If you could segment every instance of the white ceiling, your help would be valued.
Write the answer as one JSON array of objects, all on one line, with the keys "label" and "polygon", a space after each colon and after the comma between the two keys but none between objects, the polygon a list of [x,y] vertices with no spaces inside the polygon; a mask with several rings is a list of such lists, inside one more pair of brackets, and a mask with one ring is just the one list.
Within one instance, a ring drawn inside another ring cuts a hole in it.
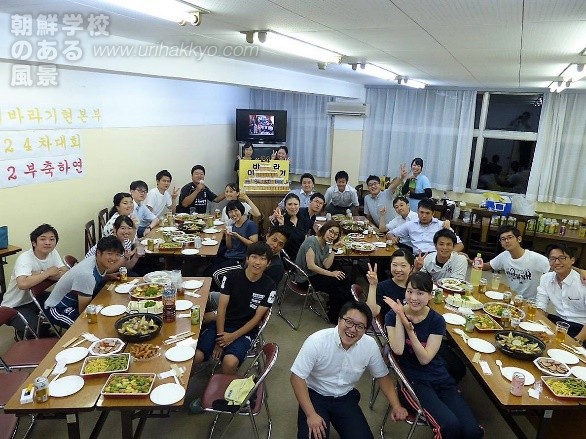
[{"label": "white ceiling", "polygon": [[[111,15],[110,32],[124,37],[150,42],[192,41],[199,45],[246,45],[242,31],[269,29],[301,39],[352,57],[356,57],[433,86],[469,87],[497,90],[546,88],[569,63],[585,63],[586,58],[579,53],[586,48],[586,0],[219,0],[188,0],[194,4],[209,11],[198,27],[180,25],[112,6],[99,0],[5,0],[0,3],[0,12],[23,13],[105,12]],[[317,63],[300,57],[287,56],[262,49],[258,56],[243,59],[247,62],[265,65],[362,84],[381,84],[385,82],[352,71],[348,65],[329,65],[325,71],[317,70]],[[586,79],[571,87],[586,89]]]}]

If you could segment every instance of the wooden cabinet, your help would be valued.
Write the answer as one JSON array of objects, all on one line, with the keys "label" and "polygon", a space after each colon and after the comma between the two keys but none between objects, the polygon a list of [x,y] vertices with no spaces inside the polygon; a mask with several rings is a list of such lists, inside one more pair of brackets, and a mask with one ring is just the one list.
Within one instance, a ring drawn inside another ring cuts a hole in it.
[{"label": "wooden cabinet", "polygon": [[270,225],[269,224],[268,218],[273,212],[279,203],[289,191],[274,191],[276,192],[262,191],[257,192],[251,191],[246,191],[246,193],[258,208],[263,216],[263,223],[264,233],[266,234]]}]

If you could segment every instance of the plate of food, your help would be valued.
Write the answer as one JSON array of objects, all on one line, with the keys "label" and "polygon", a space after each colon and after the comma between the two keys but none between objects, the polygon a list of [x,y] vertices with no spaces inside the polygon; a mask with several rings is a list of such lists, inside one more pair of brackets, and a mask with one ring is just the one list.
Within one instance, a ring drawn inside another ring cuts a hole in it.
[{"label": "plate of food", "polygon": [[82,366],[80,375],[85,377],[92,376],[100,376],[116,372],[123,372],[128,370],[130,363],[130,353],[121,353],[105,356],[91,356],[87,357]]},{"label": "plate of food", "polygon": [[488,315],[484,314],[476,316],[475,322],[475,326],[477,330],[482,331],[498,331],[503,329],[501,325]]},{"label": "plate of food", "polygon": [[553,359],[548,357],[538,357],[533,361],[535,365],[539,370],[548,375],[554,376],[558,376],[562,377],[569,376],[571,372],[569,366],[562,362]]},{"label": "plate of food", "polygon": [[347,220],[347,216],[343,214],[334,214],[336,215],[332,215],[332,219],[336,221],[340,221]]},{"label": "plate of food", "polygon": [[573,377],[562,377],[542,376],[541,379],[548,388],[556,397],[563,398],[586,399],[586,381]]},{"label": "plate of food", "polygon": [[351,233],[347,234],[348,238],[355,241],[360,241],[364,240],[364,236],[360,233]]},{"label": "plate of food", "polygon": [[112,373],[104,385],[101,391],[101,395],[105,398],[118,398],[141,397],[148,396],[152,389],[156,375],[155,373]]},{"label": "plate of food", "polygon": [[89,349],[89,353],[94,356],[103,356],[115,354],[119,352],[124,348],[125,344],[121,339],[117,338],[105,338],[95,342],[90,345]]},{"label": "plate of food", "polygon": [[157,283],[141,283],[143,284],[138,284],[130,290],[129,294],[132,298],[137,299],[141,299],[145,300],[149,299],[151,300],[160,299],[162,296],[164,285]]},{"label": "plate of food", "polygon": [[171,239],[175,242],[178,243],[190,243],[194,241],[194,236],[190,235],[181,235],[179,236],[175,236]]},{"label": "plate of food", "polygon": [[363,222],[361,226],[357,221],[347,219],[349,220],[346,220],[340,221],[340,225],[343,230],[347,233],[356,232],[362,233],[364,230],[364,224]]},{"label": "plate of food", "polygon": [[169,272],[165,271],[154,271],[143,276],[143,280],[148,283],[158,283],[163,284],[171,280],[171,275]]},{"label": "plate of food", "polygon": [[352,248],[354,251],[363,252],[371,252],[376,250],[376,248],[373,244],[365,242],[353,242],[352,244]]},{"label": "plate of food", "polygon": [[116,321],[115,328],[120,337],[127,342],[138,342],[147,341],[156,337],[160,331],[163,323],[163,321],[160,317],[153,314],[131,314]]},{"label": "plate of food", "polygon": [[162,314],[163,308],[162,301],[158,300],[139,300],[137,301],[129,301],[127,308],[127,312],[132,313],[143,313],[158,314]]},{"label": "plate of food", "polygon": [[147,361],[160,356],[160,352],[161,350],[160,346],[147,343],[139,343],[131,345],[129,352],[134,361]]},{"label": "plate of food", "polygon": [[534,336],[521,331],[509,330],[495,332],[495,338],[497,346],[503,353],[517,359],[526,360],[532,360],[542,355],[545,349],[545,343],[538,338]]},{"label": "plate of food", "polygon": [[500,320],[505,309],[509,309],[511,314],[511,318],[518,318],[522,321],[525,317],[525,312],[519,308],[512,305],[500,302],[488,302],[483,305],[483,310],[492,317],[496,319]]},{"label": "plate of food", "polygon": [[140,242],[143,246],[147,246],[149,240],[153,241],[154,245],[161,244],[165,241],[161,238],[147,238],[149,239],[144,239]]},{"label": "plate of food", "polygon": [[444,301],[449,305],[457,308],[461,307],[468,308],[472,310],[479,310],[483,308],[483,303],[471,296],[463,296],[458,293],[454,293],[453,295],[448,295]]},{"label": "plate of food", "polygon": [[[187,242],[191,242],[186,240],[186,237],[182,237],[182,242],[166,242],[161,244],[160,243],[158,248],[159,250],[160,251],[172,251],[182,249],[184,243]],[[177,238],[181,238],[179,237],[175,237],[174,239]]]}]

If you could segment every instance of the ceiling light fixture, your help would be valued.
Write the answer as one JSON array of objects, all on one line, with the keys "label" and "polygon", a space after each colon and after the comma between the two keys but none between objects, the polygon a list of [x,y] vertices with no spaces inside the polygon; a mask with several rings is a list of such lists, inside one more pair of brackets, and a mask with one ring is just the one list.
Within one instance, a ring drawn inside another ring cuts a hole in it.
[{"label": "ceiling light fixture", "polygon": [[404,77],[397,77],[397,81],[399,85],[402,85],[418,89],[422,89],[426,87],[426,84],[422,82],[411,79],[403,76]]},{"label": "ceiling light fixture", "polygon": [[340,53],[335,52],[273,31],[267,30],[259,31],[242,31],[246,36],[246,41],[252,43],[247,35],[257,33],[258,42],[264,46],[282,52],[311,59],[325,63],[339,63],[342,57]]},{"label": "ceiling light fixture", "polygon": [[586,71],[584,64],[570,64],[561,74],[565,81],[571,80],[572,82],[576,82],[580,80],[586,76]]},{"label": "ceiling light fixture", "polygon": [[360,65],[361,69],[359,71],[370,76],[378,77],[379,78],[390,81],[395,80],[397,76],[397,74],[389,70],[380,67],[370,63],[361,63]]},{"label": "ceiling light fixture", "polygon": [[558,81],[555,81],[551,83],[549,87],[550,91],[550,92],[555,93],[555,92],[559,93],[566,89],[570,87],[572,81],[570,80],[566,81],[562,80]]},{"label": "ceiling light fixture", "polygon": [[103,1],[119,7],[128,9],[184,25],[188,23],[198,27],[201,23],[201,14],[205,14],[209,12],[186,1],[180,0],[159,0],[155,1],[151,0],[147,1],[143,0],[103,0]]}]

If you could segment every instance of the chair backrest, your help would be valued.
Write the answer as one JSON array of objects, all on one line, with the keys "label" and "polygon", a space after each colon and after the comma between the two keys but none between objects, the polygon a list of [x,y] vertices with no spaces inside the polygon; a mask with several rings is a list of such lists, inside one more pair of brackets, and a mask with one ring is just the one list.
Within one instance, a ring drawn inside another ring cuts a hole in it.
[{"label": "chair backrest", "polygon": [[25,327],[23,335],[23,339],[27,339],[27,332],[30,332],[36,339],[38,336],[34,330],[30,326],[28,322],[22,314],[15,309],[4,306],[0,306],[0,326],[6,324],[15,317],[19,317]]},{"label": "chair backrest", "polygon": [[94,220],[90,220],[85,224],[84,231],[85,255],[96,243],[96,239],[95,224]]},{"label": "chair backrest", "polygon": [[272,306],[265,313],[259,324],[257,334],[254,340],[252,341],[251,346],[248,352],[248,355],[251,356],[258,353],[258,346],[262,343],[263,337],[263,333],[269,321],[272,314]]},{"label": "chair backrest", "polygon": [[105,209],[100,210],[97,217],[98,221],[98,236],[100,240],[103,235],[102,236],[103,229],[105,225],[109,219],[109,212],[108,208],[103,208]]},{"label": "chair backrest", "polygon": [[212,274],[214,281],[218,286],[221,286],[221,282],[223,278],[223,276],[227,274],[228,272],[232,270],[240,269],[243,268],[239,265],[235,265],[235,266],[224,267],[217,270]]},{"label": "chair backrest", "polygon": [[[252,397],[264,383],[264,382],[277,360],[279,352],[279,346],[275,343],[265,343],[262,348],[252,361],[244,374],[245,377],[249,376],[254,367],[255,376],[258,372],[258,376],[256,380],[255,385],[249,392],[244,400],[244,404]],[[260,369],[255,368],[256,365],[260,365]],[[262,362],[260,356],[264,357]]]},{"label": "chair backrest", "polygon": [[[535,235],[537,227],[537,222],[539,217],[536,215],[509,214],[509,217],[514,217],[516,222],[515,227],[520,231],[520,235],[522,238],[529,237],[533,238]],[[531,220],[534,226],[532,230],[528,230],[528,225]]]},{"label": "chair backrest", "polygon": [[[290,267],[290,272],[289,280],[297,283],[300,282],[308,282],[311,288],[313,288],[310,281],[309,277],[305,271],[294,262],[290,259],[286,257],[283,258],[284,263]],[[304,278],[302,281],[297,281],[298,277]]]},{"label": "chair backrest", "polygon": [[66,266],[70,269],[75,265],[78,263],[78,259],[71,255],[66,255],[63,257],[63,261]]},{"label": "chair backrest", "polygon": [[43,293],[51,286],[57,282],[49,279],[47,279],[30,288],[30,292],[32,296],[36,299],[37,298],[39,294]]},{"label": "chair backrest", "polygon": [[364,293],[363,289],[360,285],[356,284],[352,284],[351,287],[351,292],[355,301],[363,301],[362,298],[364,297]]},{"label": "chair backrest", "polygon": [[480,242],[484,244],[488,243],[488,237],[490,229],[492,225],[492,220],[494,215],[497,215],[493,212],[480,209],[472,209],[472,214],[470,218],[471,225],[473,225],[472,221],[473,221],[475,217],[477,221],[480,220],[480,228],[481,226],[480,235]]}]

